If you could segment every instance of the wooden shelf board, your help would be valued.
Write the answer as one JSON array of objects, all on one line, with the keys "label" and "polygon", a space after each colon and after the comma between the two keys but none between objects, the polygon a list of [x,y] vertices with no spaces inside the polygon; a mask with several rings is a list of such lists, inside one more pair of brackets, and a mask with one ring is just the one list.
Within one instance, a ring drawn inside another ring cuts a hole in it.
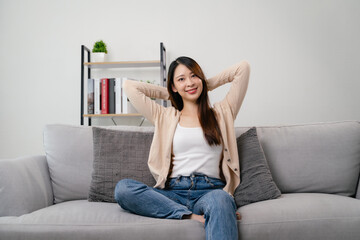
[{"label": "wooden shelf board", "polygon": [[150,60],[148,61],[129,61],[109,62],[85,62],[84,65],[90,68],[122,68],[141,67],[160,67],[160,61],[158,60]]},{"label": "wooden shelf board", "polygon": [[85,114],[82,116],[87,117],[115,117],[141,117],[142,115],[138,113],[130,113],[126,114]]}]

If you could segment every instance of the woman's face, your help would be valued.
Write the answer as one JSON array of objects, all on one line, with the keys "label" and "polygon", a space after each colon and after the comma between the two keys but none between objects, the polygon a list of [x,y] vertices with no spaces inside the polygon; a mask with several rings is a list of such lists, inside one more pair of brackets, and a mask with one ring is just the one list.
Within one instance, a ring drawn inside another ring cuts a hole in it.
[{"label": "woman's face", "polygon": [[202,92],[203,88],[202,80],[198,77],[189,69],[184,65],[183,64],[179,64],[176,68],[174,72],[174,76],[172,89],[174,92],[178,92],[182,98],[185,105],[185,102],[194,102],[198,99]]}]

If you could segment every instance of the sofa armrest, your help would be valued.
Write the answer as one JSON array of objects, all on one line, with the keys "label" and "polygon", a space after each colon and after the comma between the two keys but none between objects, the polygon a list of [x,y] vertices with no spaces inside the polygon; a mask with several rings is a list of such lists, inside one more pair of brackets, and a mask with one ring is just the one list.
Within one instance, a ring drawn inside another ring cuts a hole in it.
[{"label": "sofa armrest", "polygon": [[32,156],[13,159],[0,159],[0,216],[18,216],[49,206],[53,204],[53,195],[48,167],[46,157],[42,155],[43,156]]}]

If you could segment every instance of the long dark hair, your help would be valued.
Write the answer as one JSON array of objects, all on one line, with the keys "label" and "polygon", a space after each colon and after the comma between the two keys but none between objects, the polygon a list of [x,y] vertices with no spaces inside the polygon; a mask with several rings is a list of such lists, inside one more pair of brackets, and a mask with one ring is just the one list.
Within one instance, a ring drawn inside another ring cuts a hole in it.
[{"label": "long dark hair", "polygon": [[196,61],[188,57],[182,56],[173,61],[169,67],[167,88],[169,93],[171,102],[174,107],[180,111],[182,110],[184,105],[182,98],[179,93],[172,90],[172,86],[174,85],[174,74],[175,70],[180,63],[185,66],[202,81],[203,89],[201,94],[197,100],[197,104],[199,105],[198,115],[200,123],[204,133],[205,138],[209,145],[221,145],[221,134],[219,126],[216,117],[215,112],[210,107],[208,95],[208,90],[205,76],[201,68]]}]

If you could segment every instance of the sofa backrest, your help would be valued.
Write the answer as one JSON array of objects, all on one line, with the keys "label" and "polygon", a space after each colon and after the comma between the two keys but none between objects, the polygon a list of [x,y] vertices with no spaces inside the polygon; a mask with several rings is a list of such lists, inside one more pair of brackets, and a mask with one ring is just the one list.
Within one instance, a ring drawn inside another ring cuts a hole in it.
[{"label": "sofa backrest", "polygon": [[[328,193],[350,196],[355,196],[359,180],[360,166],[360,124],[356,121],[348,121],[344,122],[308,124],[302,125],[267,127],[258,127],[258,135],[275,182],[283,193],[311,192]],[[90,188],[93,159],[92,127],[83,126],[57,125],[47,125],[44,130],[44,145],[52,182],[55,203],[71,200],[86,199]],[[117,127],[105,127],[125,131],[152,132],[154,128],[150,127],[116,126]],[[250,127],[236,127],[236,135],[239,136],[250,128]]]}]

